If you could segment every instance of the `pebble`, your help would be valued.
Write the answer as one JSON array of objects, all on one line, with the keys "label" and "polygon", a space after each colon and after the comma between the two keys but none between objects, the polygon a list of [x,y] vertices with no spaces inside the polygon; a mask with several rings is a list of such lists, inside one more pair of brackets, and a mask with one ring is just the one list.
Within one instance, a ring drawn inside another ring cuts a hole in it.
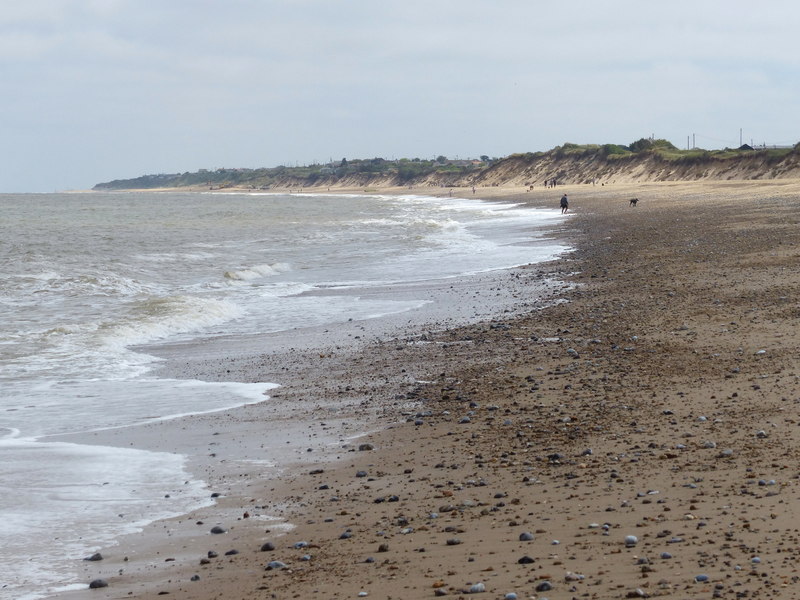
[{"label": "pebble", "polygon": [[98,561],[103,560],[103,556],[99,553],[96,553],[92,555],[83,559],[83,560],[88,561]]},{"label": "pebble", "polygon": [[450,546],[459,545],[463,542],[458,538],[451,538],[446,541],[446,545]]},{"label": "pebble", "polygon": [[275,545],[271,542],[266,542],[260,547],[260,551],[271,551],[275,550]]},{"label": "pebble", "polygon": [[519,541],[530,541],[534,540],[534,536],[532,533],[528,532],[524,532],[519,535]]},{"label": "pebble", "polygon": [[352,536],[352,532],[348,531],[344,531],[339,537],[339,539],[350,539]]},{"label": "pebble", "polygon": [[511,592],[504,595],[504,600],[517,600],[518,597],[516,593]]},{"label": "pebble", "polygon": [[660,556],[663,559],[671,559],[672,557],[672,555],[668,552],[662,552]]},{"label": "pebble", "polygon": [[194,582],[194,581],[198,581],[200,580],[200,576],[196,574],[189,579]]},{"label": "pebble", "polygon": [[469,588],[467,593],[473,594],[478,593],[482,593],[486,591],[485,584],[481,582],[479,582],[474,584]]},{"label": "pebble", "polygon": [[700,574],[695,576],[695,581],[699,583],[703,583],[709,581],[709,576],[704,574]]},{"label": "pebble", "polygon": [[210,530],[212,534],[223,534],[227,532],[228,531],[224,528],[220,526],[215,526]]},{"label": "pebble", "polygon": [[92,581],[91,581],[89,585],[90,590],[91,589],[96,589],[108,587],[108,585],[109,585],[107,581],[103,579],[96,579]]},{"label": "pebble", "polygon": [[625,537],[624,542],[625,546],[629,548],[635,546],[638,542],[638,538],[633,535],[629,535]]},{"label": "pebble", "polygon": [[286,568],[287,565],[281,561],[270,561],[267,565],[266,569],[269,570],[274,570]]},{"label": "pebble", "polygon": [[374,446],[373,445],[368,443],[364,443],[359,445],[358,448],[359,451],[369,451],[374,450]]},{"label": "pebble", "polygon": [[552,584],[548,581],[542,581],[542,582],[538,584],[535,588],[536,593],[537,592],[542,592],[551,591],[553,588]]},{"label": "pebble", "polygon": [[531,564],[535,562],[535,559],[531,557],[526,555],[517,560],[518,564]]}]

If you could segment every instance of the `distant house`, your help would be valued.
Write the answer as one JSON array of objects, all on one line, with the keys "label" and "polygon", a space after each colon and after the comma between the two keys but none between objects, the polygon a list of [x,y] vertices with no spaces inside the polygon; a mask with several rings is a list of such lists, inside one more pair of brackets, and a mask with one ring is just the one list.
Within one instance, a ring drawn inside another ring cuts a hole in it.
[{"label": "distant house", "polygon": [[746,151],[750,151],[754,150],[754,148],[747,144],[743,144],[737,149],[739,150]]}]

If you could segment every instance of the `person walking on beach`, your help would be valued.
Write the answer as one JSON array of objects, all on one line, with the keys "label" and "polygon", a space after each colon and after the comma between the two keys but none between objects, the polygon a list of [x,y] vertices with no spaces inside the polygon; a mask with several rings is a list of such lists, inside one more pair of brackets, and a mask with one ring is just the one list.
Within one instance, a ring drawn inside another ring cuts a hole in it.
[{"label": "person walking on beach", "polygon": [[560,203],[561,209],[561,213],[563,214],[567,212],[569,207],[568,202],[567,194],[565,193],[561,198]]}]

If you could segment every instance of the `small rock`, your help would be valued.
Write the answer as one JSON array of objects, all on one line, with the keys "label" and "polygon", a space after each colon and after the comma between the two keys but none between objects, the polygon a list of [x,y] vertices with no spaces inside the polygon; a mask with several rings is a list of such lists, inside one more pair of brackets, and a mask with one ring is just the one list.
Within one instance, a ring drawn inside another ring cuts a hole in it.
[{"label": "small rock", "polygon": [[271,542],[266,542],[260,547],[260,551],[271,551],[275,550],[275,545]]},{"label": "small rock", "polygon": [[368,471],[360,470],[356,472],[356,477],[359,478],[367,477],[368,473],[366,472]]},{"label": "small rock", "polygon": [[694,578],[696,582],[701,583],[708,582],[709,580],[709,576],[704,574],[700,574],[695,576],[695,578]]},{"label": "small rock", "polygon": [[196,574],[192,576],[190,580],[194,582],[200,580],[200,576]]},{"label": "small rock", "polygon": [[367,443],[363,443],[358,446],[358,450],[361,451],[369,451],[374,450],[374,446],[371,444]]},{"label": "small rock", "polygon": [[638,538],[633,535],[629,535],[625,537],[624,542],[625,546],[629,548],[636,546],[638,543]]},{"label": "small rock", "polygon": [[548,581],[542,581],[542,582],[538,584],[535,588],[536,593],[537,592],[542,592],[551,591],[553,588],[552,584]]},{"label": "small rock", "polygon": [[270,561],[267,565],[266,569],[269,570],[274,570],[286,568],[287,565],[281,561]]},{"label": "small rock", "polygon": [[467,593],[473,594],[478,593],[482,593],[486,591],[485,584],[481,583],[483,582],[479,582],[474,584],[468,589]]},{"label": "small rock", "polygon": [[228,531],[224,528],[220,526],[215,526],[210,530],[212,534],[223,534],[227,532]]},{"label": "small rock", "polygon": [[96,589],[108,587],[108,585],[109,585],[107,581],[103,579],[96,579],[92,581],[91,581],[89,585],[90,590],[91,589]]},{"label": "small rock", "polygon": [[456,538],[451,538],[446,541],[446,545],[449,546],[459,545],[463,542],[460,539]]},{"label": "small rock", "polygon": [[534,536],[532,533],[528,532],[524,532],[519,535],[519,541],[530,541],[534,540]]},{"label": "small rock", "polygon": [[531,564],[535,562],[535,559],[531,557],[526,555],[517,560],[518,564]]},{"label": "small rock", "polygon": [[92,555],[83,559],[83,560],[88,561],[99,561],[103,560],[103,556],[99,553],[96,553]]}]

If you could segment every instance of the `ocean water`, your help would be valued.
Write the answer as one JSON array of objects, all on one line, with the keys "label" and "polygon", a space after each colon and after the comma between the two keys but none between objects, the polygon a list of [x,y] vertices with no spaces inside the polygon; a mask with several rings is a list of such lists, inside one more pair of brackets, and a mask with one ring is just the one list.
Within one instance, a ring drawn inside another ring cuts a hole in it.
[{"label": "ocean water", "polygon": [[221,383],[160,379],[153,374],[158,359],[133,348],[205,337],[247,335],[322,325],[332,327],[349,319],[374,319],[418,309],[426,300],[355,294],[350,291],[474,274],[548,259],[566,250],[557,244],[533,243],[561,213],[473,199],[408,196],[292,194],[143,193],[0,195],[0,520],[4,525],[4,540],[0,547],[0,598],[36,598],[76,583],[72,562],[157,519],[180,514],[209,502],[206,486],[187,472],[184,457],[173,454],[49,441],[48,436],[127,426],[268,400],[269,390],[281,382]]}]

